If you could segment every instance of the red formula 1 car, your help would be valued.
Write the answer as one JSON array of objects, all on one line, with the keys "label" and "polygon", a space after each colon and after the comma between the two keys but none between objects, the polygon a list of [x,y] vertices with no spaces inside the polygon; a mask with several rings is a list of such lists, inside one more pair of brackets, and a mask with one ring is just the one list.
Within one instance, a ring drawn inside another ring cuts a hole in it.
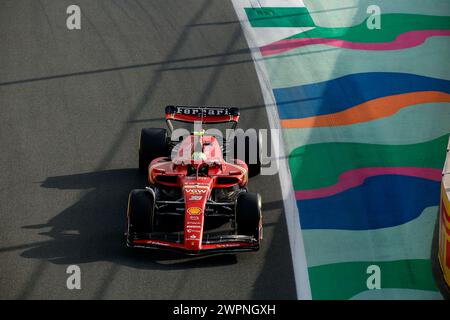
[{"label": "red formula 1 car", "polygon": [[[236,128],[240,113],[238,108],[168,106],[165,111],[168,130],[148,128],[141,131],[139,154],[139,166],[148,176],[148,186],[144,189],[138,189],[130,192],[128,203],[126,240],[129,247],[175,250],[190,255],[252,251],[258,251],[262,237],[262,223],[261,198],[259,194],[247,192],[248,177],[260,173],[259,140],[244,139],[245,157],[241,160],[228,156],[228,161],[224,160],[226,154],[237,154],[237,134],[231,139],[223,139],[203,129],[203,125],[232,123],[232,129]],[[174,141],[174,129],[172,121],[178,121],[202,126],[194,131],[190,130]],[[256,150],[256,157],[250,160],[249,156],[250,150]]]}]

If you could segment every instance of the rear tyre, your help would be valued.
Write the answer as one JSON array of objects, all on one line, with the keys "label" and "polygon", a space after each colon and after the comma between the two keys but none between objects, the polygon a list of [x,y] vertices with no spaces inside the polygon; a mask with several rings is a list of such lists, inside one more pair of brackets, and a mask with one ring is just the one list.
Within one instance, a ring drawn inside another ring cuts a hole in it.
[{"label": "rear tyre", "polygon": [[146,190],[142,189],[135,189],[130,192],[129,197],[127,214],[128,216],[128,236],[138,233],[150,233],[153,231],[154,221],[154,205],[155,203],[154,194]]},{"label": "rear tyre", "polygon": [[[238,132],[234,138],[234,157],[243,161],[247,164],[249,177],[253,177],[259,175],[261,171],[261,159],[259,142],[259,138],[258,136],[251,138],[248,136],[244,136],[244,132]],[[243,141],[240,139],[245,139],[244,149],[245,153],[245,156],[241,156],[239,148],[239,141]]]},{"label": "rear tyre", "polygon": [[152,160],[158,157],[162,157],[169,156],[170,151],[169,146],[167,135],[167,130],[160,128],[146,128],[141,130],[139,149],[139,166],[140,170],[146,173],[149,165]]},{"label": "rear tyre", "polygon": [[253,236],[257,239],[260,240],[262,221],[261,198],[259,194],[255,193],[242,192],[238,197],[236,201],[236,217],[237,233],[240,235],[244,235]]}]

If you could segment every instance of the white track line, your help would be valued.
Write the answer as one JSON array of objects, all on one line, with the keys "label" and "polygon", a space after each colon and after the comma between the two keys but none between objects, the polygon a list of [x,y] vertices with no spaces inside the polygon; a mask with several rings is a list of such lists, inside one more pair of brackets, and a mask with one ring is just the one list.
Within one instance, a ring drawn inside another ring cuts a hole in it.
[{"label": "white track line", "polygon": [[[298,299],[305,300],[311,299],[311,292],[303,240],[298,210],[295,197],[290,171],[284,149],[284,144],[279,145],[279,154],[276,158],[278,163],[280,183],[283,197],[284,207],[288,231],[294,271],[295,282]],[[254,7],[256,3],[265,4],[269,3],[269,1],[257,0],[232,0],[233,5],[241,24],[252,55],[267,111],[269,124],[272,129],[281,129],[279,116],[275,100],[266,69],[260,52],[258,46],[258,41],[246,16],[244,9],[246,7]],[[304,6],[301,0],[294,1],[290,0],[276,1],[270,0],[271,5],[276,6]]]}]

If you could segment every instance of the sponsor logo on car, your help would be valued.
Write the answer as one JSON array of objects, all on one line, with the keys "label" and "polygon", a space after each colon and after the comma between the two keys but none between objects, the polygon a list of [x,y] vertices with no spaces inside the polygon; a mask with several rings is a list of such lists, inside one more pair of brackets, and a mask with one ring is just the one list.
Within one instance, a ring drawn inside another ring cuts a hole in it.
[{"label": "sponsor logo on car", "polygon": [[194,231],[194,229],[196,229],[195,231],[200,232],[202,230],[202,226],[201,225],[197,226],[195,226],[190,224],[186,226],[186,229],[189,229]]},{"label": "sponsor logo on car", "polygon": [[192,229],[201,229],[201,226],[199,225],[195,225],[189,224],[187,227],[187,228]]},{"label": "sponsor logo on car", "polygon": [[202,199],[204,197],[200,195],[194,195],[190,197],[189,200],[193,201],[197,201]]},{"label": "sponsor logo on car", "polygon": [[239,244],[233,244],[229,243],[231,244],[217,244],[218,249],[219,248],[234,247],[239,246]]},{"label": "sponsor logo on car", "polygon": [[175,113],[185,115],[209,116],[213,116],[230,115],[230,109],[228,108],[201,108],[195,107],[181,106],[177,106],[175,112]]},{"label": "sponsor logo on car", "polygon": [[191,215],[197,215],[201,214],[202,210],[201,208],[197,207],[191,207],[187,209],[187,212]]},{"label": "sponsor logo on car", "polygon": [[147,243],[150,244],[164,246],[169,246],[169,244],[156,241],[150,240],[148,240]]},{"label": "sponsor logo on car", "polygon": [[188,194],[192,194],[196,195],[200,194],[204,194],[208,191],[206,189],[194,188],[186,188],[185,191]]}]

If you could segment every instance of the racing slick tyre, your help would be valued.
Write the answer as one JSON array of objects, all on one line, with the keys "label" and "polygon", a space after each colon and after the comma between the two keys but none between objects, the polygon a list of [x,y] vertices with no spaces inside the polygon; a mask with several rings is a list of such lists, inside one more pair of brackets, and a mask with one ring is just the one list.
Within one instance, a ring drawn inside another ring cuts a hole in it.
[{"label": "racing slick tyre", "polygon": [[255,193],[244,192],[238,195],[236,202],[236,217],[237,233],[240,235],[246,235],[253,236],[259,240],[260,236],[262,222],[261,197],[259,194]]},{"label": "racing slick tyre", "polygon": [[[239,132],[239,130],[234,138],[234,157],[243,161],[247,164],[249,177],[253,177],[259,175],[261,170],[261,157],[260,152],[259,137],[257,136],[251,138],[250,136],[244,134],[244,132]],[[245,151],[245,155],[244,157],[240,154],[239,145],[242,144],[241,139],[245,139],[244,149]]]},{"label": "racing slick tyre", "polygon": [[139,149],[139,169],[145,173],[151,161],[156,158],[159,157],[169,156],[170,151],[167,136],[167,130],[160,128],[145,128],[141,130]]},{"label": "racing slick tyre", "polygon": [[150,233],[153,231],[154,219],[154,205],[155,207],[154,195],[153,193],[143,189],[135,189],[130,192],[129,197],[127,213],[128,223],[128,237],[134,234],[139,233]]}]

